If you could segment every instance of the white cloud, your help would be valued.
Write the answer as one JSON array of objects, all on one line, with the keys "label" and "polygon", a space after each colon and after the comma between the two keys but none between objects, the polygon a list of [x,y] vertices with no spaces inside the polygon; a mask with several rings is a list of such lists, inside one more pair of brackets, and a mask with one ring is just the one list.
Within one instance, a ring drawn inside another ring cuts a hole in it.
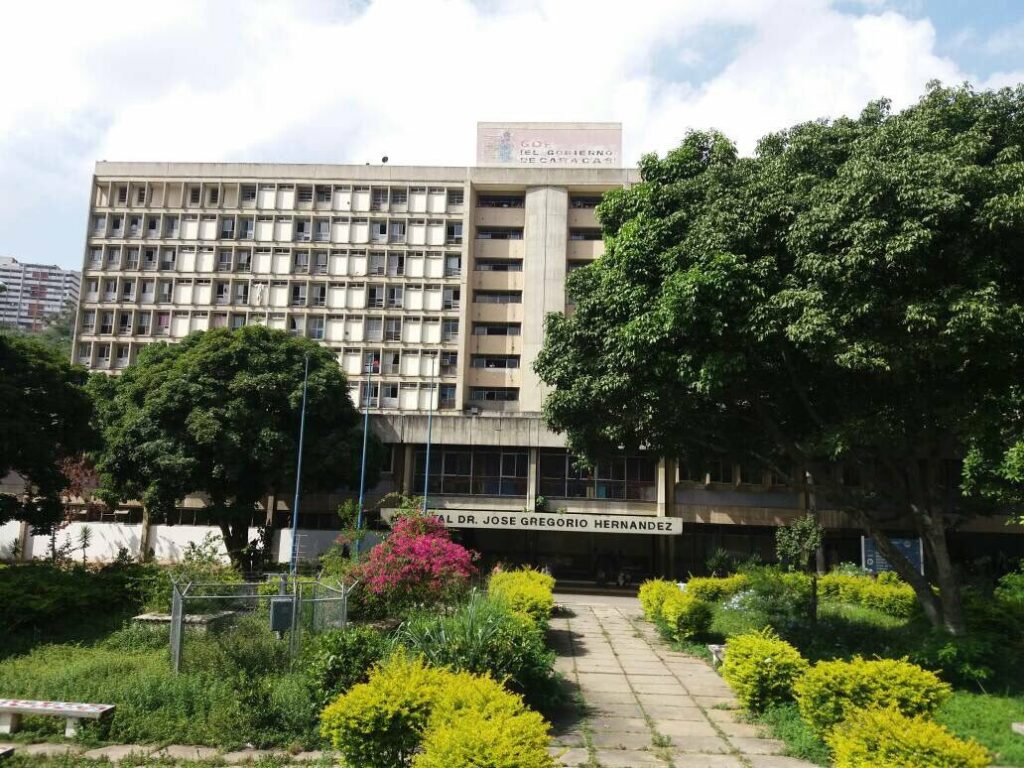
[{"label": "white cloud", "polygon": [[[650,0],[626,4],[580,0],[484,0],[376,0],[350,3],[311,0],[298,4],[244,0],[192,0],[146,5],[123,0],[100,3],[18,3],[0,12],[0,253],[78,264],[89,174],[95,159],[306,161],[360,163],[387,155],[400,164],[470,164],[476,120],[618,120],[624,124],[627,160],[673,147],[687,128],[716,126],[749,151],[762,134],[803,120],[858,112],[868,100],[888,95],[900,107],[918,97],[929,78],[958,82],[966,77],[953,62],[936,54],[933,26],[866,3],[858,13],[838,11],[824,0]],[[48,222],[53,204],[81,212],[75,220]],[[743,32],[743,45],[726,46],[728,31]]]}]

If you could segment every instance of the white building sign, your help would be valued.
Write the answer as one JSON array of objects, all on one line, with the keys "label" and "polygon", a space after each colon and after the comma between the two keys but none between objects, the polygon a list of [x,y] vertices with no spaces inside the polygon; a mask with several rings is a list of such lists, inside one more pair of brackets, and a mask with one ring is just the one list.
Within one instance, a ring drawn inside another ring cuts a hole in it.
[{"label": "white building sign", "polygon": [[477,166],[588,167],[621,168],[622,124],[614,123],[477,123]]},{"label": "white building sign", "polygon": [[[505,530],[533,530],[599,533],[614,533],[664,535],[682,534],[682,520],[678,518],[631,515],[614,515],[551,513],[469,511],[431,510],[450,528],[483,528]],[[397,510],[384,508],[381,515],[386,522],[390,522]]]}]

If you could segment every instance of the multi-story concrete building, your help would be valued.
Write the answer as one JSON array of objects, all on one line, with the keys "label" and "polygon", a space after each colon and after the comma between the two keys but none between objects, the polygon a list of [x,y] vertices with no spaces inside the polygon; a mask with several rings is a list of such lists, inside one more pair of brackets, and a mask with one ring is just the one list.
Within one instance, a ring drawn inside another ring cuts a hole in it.
[{"label": "multi-story concrete building", "polygon": [[39,330],[52,318],[75,306],[78,302],[80,273],[52,265],[24,264],[11,257],[0,257],[0,327],[17,328],[24,330]]},{"label": "multi-story concrete building", "polygon": [[[473,547],[496,557],[544,561],[562,575],[590,576],[597,570],[698,570],[709,551],[721,546],[739,553],[771,552],[771,528],[801,513],[804,498],[762,472],[726,463],[694,476],[672,458],[626,454],[588,470],[577,466],[560,437],[547,430],[540,415],[545,391],[531,367],[543,343],[543,321],[548,313],[570,311],[564,287],[567,273],[600,257],[604,247],[594,209],[604,192],[636,182],[636,170],[622,168],[619,125],[566,125],[480,124],[477,167],[118,163],[98,162],[92,184],[82,289],[74,351],[74,360],[96,370],[116,371],[132,363],[143,345],[211,328],[261,324],[318,340],[333,350],[349,378],[353,402],[370,410],[376,432],[392,450],[382,487],[422,495],[430,444],[429,505],[443,513]],[[835,559],[857,557],[858,533],[835,536]],[[826,519],[838,532],[850,527],[838,514]],[[313,513],[304,516],[303,527],[320,527]],[[318,509],[333,510],[333,499],[323,499]]]}]

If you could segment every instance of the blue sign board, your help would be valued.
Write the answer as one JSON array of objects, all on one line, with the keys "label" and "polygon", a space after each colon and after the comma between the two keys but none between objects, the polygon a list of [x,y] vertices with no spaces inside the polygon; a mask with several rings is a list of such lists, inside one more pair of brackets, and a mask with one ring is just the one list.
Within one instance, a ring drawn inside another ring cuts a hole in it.
[{"label": "blue sign board", "polygon": [[[874,574],[895,570],[877,548],[876,543],[873,538],[862,536],[862,567]],[[894,547],[899,551],[912,563],[919,573],[924,574],[924,565],[923,546],[920,538],[892,538],[890,540]]]}]

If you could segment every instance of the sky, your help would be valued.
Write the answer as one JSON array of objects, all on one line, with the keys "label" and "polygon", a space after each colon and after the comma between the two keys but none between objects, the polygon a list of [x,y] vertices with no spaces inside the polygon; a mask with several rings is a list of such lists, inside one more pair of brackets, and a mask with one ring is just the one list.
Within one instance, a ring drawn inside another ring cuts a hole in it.
[{"label": "sky", "polygon": [[91,173],[97,160],[366,163],[387,155],[393,165],[469,165],[474,162],[476,121],[615,121],[623,123],[625,161],[633,165],[644,152],[670,150],[689,129],[719,128],[750,154],[761,135],[807,120],[857,114],[869,101],[886,96],[898,109],[917,100],[930,80],[992,89],[1024,82],[1024,0],[473,0],[212,0],[53,2],[36,0],[0,6],[0,253],[25,261],[81,268]]}]

